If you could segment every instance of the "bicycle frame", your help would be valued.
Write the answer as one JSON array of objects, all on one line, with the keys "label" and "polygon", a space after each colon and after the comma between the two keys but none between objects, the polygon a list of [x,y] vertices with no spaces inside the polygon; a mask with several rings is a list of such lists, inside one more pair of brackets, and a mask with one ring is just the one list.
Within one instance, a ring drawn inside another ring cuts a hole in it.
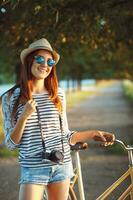
[{"label": "bicycle frame", "polygon": [[[76,166],[74,170],[75,170],[74,173],[75,171],[75,175],[71,181],[70,188],[70,189],[74,187],[76,181],[78,181],[78,188],[79,192],[80,200],[85,200],[85,197],[83,183],[82,174],[81,165],[80,161],[79,150],[83,150],[87,148],[88,148],[88,144],[86,143],[84,143],[80,142],[82,143],[78,143],[74,146],[70,148],[73,150],[77,150],[74,153],[75,164]],[[76,196],[74,194],[73,199],[76,200],[77,200]]]},{"label": "bicycle frame", "polygon": [[129,186],[124,192],[118,199],[119,200],[124,200],[130,195],[131,200],[133,200],[133,147],[129,146],[130,145],[126,146],[122,141],[118,140],[114,141],[117,143],[118,143],[127,150],[128,154],[129,164],[129,169],[115,182],[100,195],[96,200],[105,200],[120,184],[129,177],[131,177],[131,184]]},{"label": "bicycle frame", "polygon": [[78,186],[79,190],[80,200],[85,200],[85,197],[83,183],[82,174],[80,160],[79,154],[78,150],[75,154],[75,159],[77,171],[78,177]]}]

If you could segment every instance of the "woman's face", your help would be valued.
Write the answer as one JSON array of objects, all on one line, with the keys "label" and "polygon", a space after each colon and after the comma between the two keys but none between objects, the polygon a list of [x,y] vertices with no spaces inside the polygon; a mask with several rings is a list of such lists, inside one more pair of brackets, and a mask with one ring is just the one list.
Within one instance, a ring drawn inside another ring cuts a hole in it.
[{"label": "woman's face", "polygon": [[34,60],[32,64],[31,71],[32,75],[37,79],[39,80],[40,79],[45,79],[50,73],[52,69],[52,67],[49,67],[47,63],[47,62],[49,59],[53,59],[52,55],[49,51],[45,50],[40,50],[36,52],[36,56],[43,56],[45,60],[45,63],[41,64],[38,64],[34,58]]}]

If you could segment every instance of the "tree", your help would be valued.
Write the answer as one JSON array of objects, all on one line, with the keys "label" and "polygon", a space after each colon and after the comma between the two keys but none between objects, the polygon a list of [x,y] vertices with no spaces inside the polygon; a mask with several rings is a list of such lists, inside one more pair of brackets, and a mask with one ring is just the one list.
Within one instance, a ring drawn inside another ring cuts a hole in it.
[{"label": "tree", "polygon": [[[101,77],[110,78],[116,77],[121,78],[132,78],[133,68],[132,58],[133,30],[132,31],[133,23],[132,13],[133,3],[131,0],[107,0],[94,0],[96,1],[88,0],[83,1],[77,0],[46,0],[48,1],[40,0],[36,1],[28,0],[19,1],[11,0],[5,1],[1,1],[1,7],[6,9],[5,13],[0,12],[0,32],[1,42],[0,46],[2,51],[1,58],[1,62],[6,63],[7,61],[7,50],[8,52],[8,64],[4,68],[5,72],[10,74],[14,71],[14,67],[19,60],[20,51],[28,45],[32,41],[41,37],[45,37],[53,43],[55,48],[58,50],[64,60],[61,60],[59,65],[63,65],[63,68],[57,70],[62,74],[62,78],[71,78],[73,74],[77,80],[82,72],[81,78],[84,77],[103,78]],[[4,66],[0,66],[1,70]],[[9,69],[10,64],[10,71]]]}]

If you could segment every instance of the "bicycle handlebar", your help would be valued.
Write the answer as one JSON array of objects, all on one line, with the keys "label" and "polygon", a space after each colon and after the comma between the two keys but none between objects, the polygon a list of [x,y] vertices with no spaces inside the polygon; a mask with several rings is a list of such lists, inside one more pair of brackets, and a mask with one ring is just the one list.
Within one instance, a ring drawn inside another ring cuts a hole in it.
[{"label": "bicycle handlebar", "polygon": [[72,146],[70,147],[72,151],[74,150],[78,150],[76,151],[80,150],[84,150],[88,148],[88,144],[83,142],[79,142],[74,145],[70,145]]},{"label": "bicycle handlebar", "polygon": [[[79,150],[84,150],[88,148],[88,144],[83,142],[80,142],[76,143],[77,144],[71,146],[71,150],[73,151],[74,150],[78,151]],[[133,150],[133,146],[129,145],[126,145],[123,141],[116,139],[115,139],[114,143],[116,143],[120,145],[126,150],[128,151],[129,150]]]},{"label": "bicycle handlebar", "polygon": [[116,138],[114,142],[122,146],[124,149],[129,150],[133,150],[133,146],[127,145],[122,141],[117,139]]}]

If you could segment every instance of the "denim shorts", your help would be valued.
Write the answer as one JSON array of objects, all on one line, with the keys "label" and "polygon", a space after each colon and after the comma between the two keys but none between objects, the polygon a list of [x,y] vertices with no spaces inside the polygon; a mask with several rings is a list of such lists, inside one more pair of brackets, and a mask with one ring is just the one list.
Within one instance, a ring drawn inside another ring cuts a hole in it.
[{"label": "denim shorts", "polygon": [[74,176],[72,163],[71,162],[60,165],[55,165],[48,167],[28,168],[30,167],[21,167],[21,174],[20,179],[18,184],[27,184],[29,183],[47,185],[50,183],[59,182],[67,179],[71,179]]}]

